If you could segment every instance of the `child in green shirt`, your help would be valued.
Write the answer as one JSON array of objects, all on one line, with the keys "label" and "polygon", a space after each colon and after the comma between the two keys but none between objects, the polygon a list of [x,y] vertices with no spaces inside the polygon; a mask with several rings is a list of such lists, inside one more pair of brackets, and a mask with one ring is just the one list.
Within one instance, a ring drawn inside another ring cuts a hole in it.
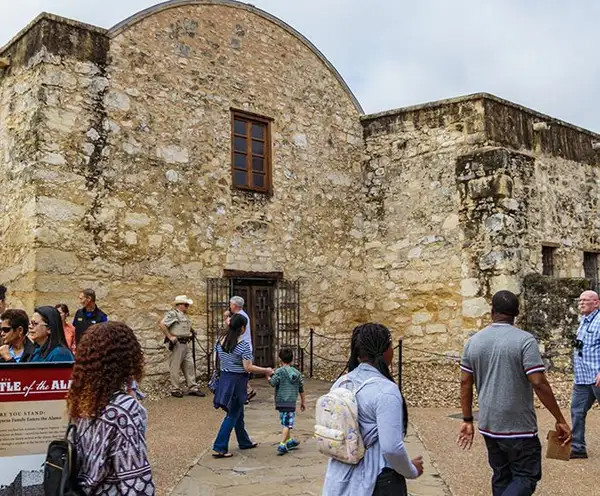
[{"label": "child in green shirt", "polygon": [[299,442],[291,437],[291,431],[294,426],[296,411],[296,406],[298,395],[300,395],[301,401],[300,410],[305,412],[305,396],[302,374],[290,364],[293,362],[293,351],[287,347],[279,351],[279,356],[281,363],[281,367],[276,370],[269,380],[271,386],[275,387],[275,408],[279,411],[282,428],[282,440],[277,447],[277,453],[281,455],[285,454],[299,446]]}]

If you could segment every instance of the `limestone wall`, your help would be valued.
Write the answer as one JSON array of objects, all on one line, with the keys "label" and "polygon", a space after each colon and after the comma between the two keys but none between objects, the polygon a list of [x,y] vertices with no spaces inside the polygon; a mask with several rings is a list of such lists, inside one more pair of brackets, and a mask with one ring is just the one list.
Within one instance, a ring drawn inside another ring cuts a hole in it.
[{"label": "limestone wall", "polygon": [[583,258],[584,251],[600,253],[600,171],[599,166],[542,156],[535,160],[535,185],[531,190],[531,205],[528,213],[530,220],[530,233],[532,244],[527,266],[530,271],[541,272],[542,263],[541,256],[541,245],[545,244],[555,246],[555,276],[567,278],[584,277]]},{"label": "limestone wall", "polygon": [[[600,211],[599,207],[600,183],[600,153],[593,149],[592,143],[600,141],[600,136],[596,134],[531,110],[492,98],[485,100],[486,133],[490,142],[519,151],[535,159],[531,164],[530,180],[520,195],[527,205],[527,230],[526,249],[522,255],[523,274],[542,271],[541,244],[555,246],[555,276],[563,278],[579,278],[584,276],[583,265],[583,251],[600,252]],[[535,130],[535,123],[545,125]]]},{"label": "limestone wall", "polygon": [[39,157],[37,146],[39,139],[37,125],[41,119],[41,104],[39,100],[41,59],[37,58],[30,61],[27,67],[16,65],[0,72],[0,187],[3,193],[0,205],[0,258],[2,262],[0,269],[0,281],[9,287],[7,302],[10,307],[33,307],[34,301],[35,280],[34,273],[36,263],[35,248],[35,234],[39,226],[36,216],[36,201],[35,188],[32,182]]},{"label": "limestone wall", "polygon": [[[378,295],[372,306],[372,319],[386,321],[399,335],[404,335],[408,346],[445,353],[460,352],[465,338],[487,323],[491,294],[503,288],[521,294],[523,278],[542,271],[541,244],[556,245],[556,277],[583,277],[583,251],[600,251],[598,240],[598,155],[591,146],[597,135],[489,95],[467,97],[392,111],[362,118],[365,135],[366,157],[363,173],[366,206],[363,226],[369,294]],[[414,352],[414,358],[428,356]]]},{"label": "limestone wall", "polygon": [[[147,348],[156,348],[161,340],[155,324],[175,294],[185,293],[195,299],[194,320],[202,335],[205,328],[205,277],[220,277],[225,269],[283,273],[286,279],[302,279],[302,332],[311,326],[334,332],[345,331],[363,317],[364,309],[346,275],[362,273],[361,241],[352,234],[360,219],[358,202],[362,132],[355,102],[324,62],[298,37],[250,9],[200,3],[161,11],[120,31],[110,42],[108,58],[93,52],[86,57],[60,53],[46,62],[39,76],[45,92],[39,149],[42,157],[36,171],[39,214],[43,223],[37,235],[37,302],[74,301],[81,287],[96,287],[100,306],[114,319],[123,319],[135,328]],[[231,188],[231,108],[246,110],[272,119],[273,194],[269,196],[241,192]],[[149,353],[150,373],[165,371],[164,355]]]},{"label": "limestone wall", "polygon": [[[458,353],[462,348],[467,330],[479,325],[488,308],[476,302],[463,301],[463,279],[469,277],[463,273],[462,247],[464,240],[459,219],[455,163],[458,157],[480,146],[484,140],[483,103],[476,101],[467,101],[445,106],[410,108],[363,118],[367,159],[364,165],[364,191],[368,199],[364,222],[366,266],[370,294],[376,295],[372,300],[372,318],[387,323],[397,336],[404,335],[408,346],[433,351]],[[407,351],[407,358],[432,358],[430,356]]]}]

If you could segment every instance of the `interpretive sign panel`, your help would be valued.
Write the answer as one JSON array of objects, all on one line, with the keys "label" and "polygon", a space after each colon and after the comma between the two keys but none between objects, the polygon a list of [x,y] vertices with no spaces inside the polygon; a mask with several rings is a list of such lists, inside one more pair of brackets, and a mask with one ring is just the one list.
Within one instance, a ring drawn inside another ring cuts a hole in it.
[{"label": "interpretive sign panel", "polygon": [[39,471],[44,461],[48,445],[53,440],[64,436],[68,421],[66,398],[70,385],[73,363],[25,363],[21,364],[0,364],[0,488],[11,485],[22,472]]}]

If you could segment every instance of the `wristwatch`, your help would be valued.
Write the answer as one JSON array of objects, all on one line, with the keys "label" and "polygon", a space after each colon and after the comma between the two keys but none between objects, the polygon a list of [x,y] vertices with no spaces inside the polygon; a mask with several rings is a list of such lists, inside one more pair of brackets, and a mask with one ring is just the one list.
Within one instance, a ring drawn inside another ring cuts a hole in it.
[{"label": "wristwatch", "polygon": [[474,417],[472,416],[468,416],[470,417],[463,417],[463,422],[472,423],[474,421]]}]

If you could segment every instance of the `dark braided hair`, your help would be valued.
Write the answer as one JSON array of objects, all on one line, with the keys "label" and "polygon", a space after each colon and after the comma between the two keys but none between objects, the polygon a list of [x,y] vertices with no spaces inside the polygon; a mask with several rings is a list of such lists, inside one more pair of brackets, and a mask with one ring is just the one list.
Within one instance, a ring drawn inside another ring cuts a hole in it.
[{"label": "dark braided hair", "polygon": [[[348,364],[348,370],[351,371],[357,368],[361,362],[367,362],[377,369],[382,375],[391,381],[395,382],[390,372],[389,367],[384,358],[384,354],[389,348],[392,342],[391,334],[388,328],[381,324],[373,323],[367,323],[356,327],[353,331],[351,343],[351,352]],[[400,392],[402,397],[403,415],[403,426],[404,436],[407,432],[408,420],[408,415],[407,406],[401,391]]]}]

